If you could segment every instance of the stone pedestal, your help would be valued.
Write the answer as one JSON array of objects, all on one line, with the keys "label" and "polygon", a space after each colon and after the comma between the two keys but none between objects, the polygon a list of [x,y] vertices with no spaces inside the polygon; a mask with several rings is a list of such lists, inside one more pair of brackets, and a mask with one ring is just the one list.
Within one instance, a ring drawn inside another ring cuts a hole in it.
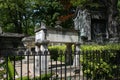
[{"label": "stone pedestal", "polygon": [[35,57],[35,66],[36,74],[39,74],[37,75],[41,74],[45,74],[45,72],[48,72],[48,67],[50,66],[48,66],[50,59],[48,48],[47,46],[49,42],[46,38],[46,34],[47,30],[44,23],[41,23],[41,25],[40,29],[38,29],[36,30],[35,41],[36,45],[35,49],[38,55]]},{"label": "stone pedestal", "polygon": [[31,53],[30,49],[27,49],[25,52],[25,58],[24,63],[28,63],[28,57]]},{"label": "stone pedestal", "polygon": [[70,65],[72,65],[73,61],[72,56],[72,44],[66,44],[66,50],[65,54],[66,58],[65,57],[66,61],[65,59],[65,64]]},{"label": "stone pedestal", "polygon": [[35,70],[36,74],[40,75],[38,74],[42,73],[40,74],[46,74],[44,73],[49,71],[48,67],[49,69],[49,66],[50,56],[46,54],[39,54],[39,56],[36,56],[35,59],[36,63],[35,61]]},{"label": "stone pedestal", "polygon": [[80,65],[80,44],[78,42],[75,46],[75,53],[73,61],[73,67],[79,67]]}]

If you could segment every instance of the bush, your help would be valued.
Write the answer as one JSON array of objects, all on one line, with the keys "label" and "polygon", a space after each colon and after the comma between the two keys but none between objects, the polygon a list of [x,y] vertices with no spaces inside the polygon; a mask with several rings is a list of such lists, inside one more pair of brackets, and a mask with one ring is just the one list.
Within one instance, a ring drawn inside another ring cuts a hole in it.
[{"label": "bush", "polygon": [[104,45],[100,45],[94,44],[96,45],[92,44],[94,45],[83,45],[81,46],[81,50],[85,51],[89,50],[87,51],[92,51],[95,50],[93,51],[98,50],[98,51],[105,50],[120,50],[120,44],[110,44]]},{"label": "bush", "polygon": [[[99,80],[96,78],[108,80],[112,79],[113,80],[117,77],[119,77],[120,79],[119,73],[120,75],[120,59],[119,61],[120,55],[120,44],[111,44],[103,45],[99,45],[93,44],[95,45],[82,45],[81,48],[82,53],[80,55],[80,61],[83,67],[83,70],[84,74],[87,78],[91,78],[93,80],[97,80],[95,79]],[[62,61],[65,61],[64,50],[65,52],[65,46],[52,46],[54,47],[49,47],[49,48],[51,55],[51,59]],[[60,52],[62,51],[62,55],[58,53]]]},{"label": "bush", "polygon": [[94,80],[100,80],[98,79],[102,80],[100,79],[111,80],[111,79],[114,80],[116,77],[120,77],[120,76],[118,76],[120,73],[120,66],[117,65],[120,65],[119,59],[120,55],[119,52],[120,54],[120,44],[110,44],[108,45],[93,45],[87,46],[89,45],[82,46],[82,51],[85,53],[81,54],[81,58],[80,60],[83,66],[83,71],[85,76],[86,74],[86,77],[91,79]]},{"label": "bush", "polygon": [[5,73],[6,75],[6,70],[5,72],[4,67],[5,63],[3,62],[4,63],[0,63],[0,68],[3,68],[3,70],[0,70],[0,80],[4,78],[5,77],[3,77]]},{"label": "bush", "polygon": [[10,80],[12,80],[14,77],[14,71],[15,73],[14,68],[9,58],[8,59],[8,72]]},{"label": "bush", "polygon": [[16,61],[21,60],[25,58],[25,56],[11,56],[9,57],[11,61]]},{"label": "bush", "polygon": [[[40,76],[36,76],[35,78],[30,78],[29,76],[29,80],[49,80],[49,78],[53,75],[49,73],[47,74],[42,74],[40,78]],[[24,76],[23,78],[22,76],[22,80],[28,80],[28,76]],[[21,78],[17,78],[16,80],[21,80]]]},{"label": "bush", "polygon": [[0,80],[1,80],[5,77],[3,77],[6,72],[4,71],[6,70],[0,70]]},{"label": "bush", "polygon": [[65,51],[66,46],[50,46],[49,49],[51,57],[51,59],[55,60],[55,61],[61,58],[59,57],[62,56],[63,56]]}]

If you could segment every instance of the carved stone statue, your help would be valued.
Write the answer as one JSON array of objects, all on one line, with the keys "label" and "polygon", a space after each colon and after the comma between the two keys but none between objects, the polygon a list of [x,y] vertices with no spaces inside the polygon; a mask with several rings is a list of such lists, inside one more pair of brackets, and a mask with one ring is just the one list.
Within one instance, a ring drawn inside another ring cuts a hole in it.
[{"label": "carved stone statue", "polygon": [[88,11],[86,9],[84,10],[78,9],[77,12],[77,14],[73,21],[74,21],[74,26],[75,30],[79,30],[80,34],[80,36],[82,39],[86,39],[90,40],[91,38],[91,32],[90,31],[91,27],[90,29],[91,24],[91,20],[89,15],[90,15]]}]

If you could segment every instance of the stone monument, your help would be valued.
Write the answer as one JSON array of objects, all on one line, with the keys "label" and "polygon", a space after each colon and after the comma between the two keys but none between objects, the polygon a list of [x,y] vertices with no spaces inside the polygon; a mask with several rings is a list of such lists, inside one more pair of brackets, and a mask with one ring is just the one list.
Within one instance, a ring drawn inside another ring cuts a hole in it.
[{"label": "stone monument", "polygon": [[3,55],[9,56],[7,55],[18,55],[16,54],[20,55],[24,54],[25,48],[21,40],[22,40],[22,38],[26,35],[15,33],[13,33],[3,32],[1,26],[0,29],[0,55],[4,56]]},{"label": "stone monument", "polygon": [[80,50],[81,52],[80,47],[80,43],[76,43],[75,46],[75,50],[74,54],[75,52],[73,63],[74,68],[75,67],[79,67],[80,65]]},{"label": "stone monument", "polygon": [[85,9],[86,10],[82,10],[78,8],[76,13],[76,17],[72,20],[74,21],[74,26],[75,30],[78,30],[80,38],[80,42],[83,42],[83,40],[87,40],[85,39],[90,40],[91,40],[91,20],[89,12]]},{"label": "stone monument", "polygon": [[40,24],[41,27],[40,28],[36,28],[35,33],[36,31],[35,36],[35,42],[36,46],[35,47],[35,51],[37,52],[38,56],[35,56],[35,63],[36,61],[35,65],[36,73],[39,74],[41,74],[38,72],[42,72],[40,73],[43,74],[47,71],[48,71],[48,67],[50,66],[48,66],[50,59],[48,48],[47,46],[49,42],[46,38],[46,33],[47,35],[46,31],[47,33],[46,25],[45,24],[41,22],[41,26]]}]

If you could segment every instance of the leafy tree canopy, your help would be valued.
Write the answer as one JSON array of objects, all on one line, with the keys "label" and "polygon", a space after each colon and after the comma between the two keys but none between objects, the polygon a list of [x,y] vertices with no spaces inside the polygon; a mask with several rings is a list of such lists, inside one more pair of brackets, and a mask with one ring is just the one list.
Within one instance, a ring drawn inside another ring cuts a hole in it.
[{"label": "leafy tree canopy", "polygon": [[23,33],[23,32],[27,34],[28,34],[29,30],[27,32],[28,27],[32,26],[31,25],[30,23],[31,23],[30,19],[31,11],[31,2],[30,4],[29,0],[1,0],[0,3],[0,13],[1,11],[0,16],[0,24],[3,28],[4,31],[11,32]]},{"label": "leafy tree canopy", "polygon": [[71,0],[71,4],[72,2],[73,6],[77,6],[75,7],[80,6],[82,8],[83,8],[87,7],[92,8],[92,7],[97,8],[101,6],[102,6],[102,3],[101,5],[99,0]]},{"label": "leafy tree canopy", "polygon": [[6,32],[15,32],[20,33],[31,34],[29,35],[33,34],[34,30],[34,28],[36,21],[44,21],[48,26],[52,26],[52,28],[55,24],[55,20],[56,21],[58,16],[60,16],[63,12],[63,6],[60,2],[56,0],[51,0],[53,1],[49,0],[1,0],[0,3],[0,26],[2,26],[3,30]]},{"label": "leafy tree canopy", "polygon": [[49,0],[37,0],[39,1],[35,2],[34,11],[33,17],[35,21],[38,20],[45,22],[47,26],[52,27],[55,25],[55,21],[56,21],[58,16],[60,16],[63,10],[63,6],[64,5],[60,4],[60,2],[56,0],[51,0],[53,1]]},{"label": "leafy tree canopy", "polygon": [[[49,27],[54,27],[57,20],[61,20],[62,22],[62,26],[68,28],[69,28],[73,25],[70,23],[74,23],[72,21],[72,17],[75,9],[78,5],[79,6],[83,8],[90,7],[94,7],[96,8],[101,6],[105,6],[107,8],[108,12],[111,11],[112,11],[111,14],[109,12],[108,19],[114,20],[109,16],[112,15],[116,14],[117,9],[116,11],[115,9],[117,8],[113,7],[115,4],[116,6],[117,0],[72,0],[65,2],[67,3],[62,3],[65,1],[53,0],[0,0],[0,27],[1,25],[4,31],[12,32],[23,33],[32,35],[34,32],[34,27],[36,22],[44,21]],[[118,7],[120,8],[120,0],[118,0]],[[113,9],[108,8],[112,6],[112,8]],[[110,22],[109,20],[108,23]],[[110,4],[112,5],[109,5]],[[66,5],[68,6],[65,6]]]}]

